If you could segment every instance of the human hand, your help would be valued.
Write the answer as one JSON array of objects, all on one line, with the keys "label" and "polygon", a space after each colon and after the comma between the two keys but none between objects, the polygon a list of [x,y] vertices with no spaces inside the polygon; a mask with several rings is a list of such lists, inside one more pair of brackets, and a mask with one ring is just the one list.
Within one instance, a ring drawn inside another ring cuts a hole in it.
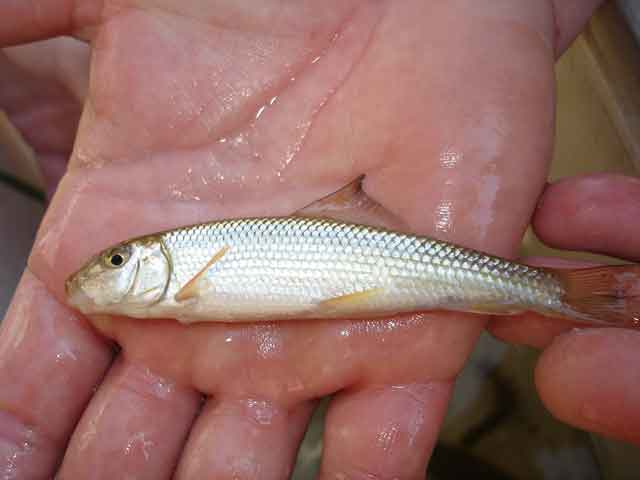
[{"label": "human hand", "polygon": [[[640,417],[637,406],[640,399],[639,376],[635,366],[640,354],[640,332],[609,328],[576,329],[574,324],[528,314],[517,318],[506,318],[491,320],[490,329],[494,335],[507,341],[526,344],[544,349],[536,370],[536,382],[541,398],[549,409],[561,420],[581,428],[635,443],[640,445]],[[547,188],[534,219],[535,230],[542,240],[556,248],[595,252],[635,261],[640,259],[640,230],[637,219],[640,214],[640,180],[616,175],[599,174],[562,180]]]},{"label": "human hand", "polygon": [[0,69],[3,73],[2,84],[0,88],[0,106],[36,153],[45,182],[46,192],[50,198],[66,167],[67,161],[70,156],[86,90],[89,54],[89,47],[80,41],[66,37],[54,39],[0,50]]},{"label": "human hand", "polygon": [[[169,321],[114,320],[97,326],[123,348],[112,365],[112,348],[63,302],[63,280],[90,255],[114,242],[165,228],[226,217],[288,214],[365,173],[365,191],[401,219],[412,230],[505,256],[513,256],[544,184],[553,135],[553,62],[599,2],[556,2],[555,18],[549,2],[510,1],[392,2],[262,2],[254,4],[231,2],[86,2],[42,1],[39,20],[31,23],[21,1],[0,6],[0,38],[6,43],[69,31],[92,41],[91,80],[70,166],[50,207],[0,337],[0,408],[1,467],[23,478],[50,476],[63,456],[58,478],[169,477],[175,469],[177,478],[225,477],[270,479],[287,477],[315,399],[337,391],[327,416],[321,478],[422,478],[454,381],[485,322],[479,317],[449,313],[415,315],[377,321],[338,321],[251,325],[182,325]],[[199,410],[201,394],[208,398]]]}]

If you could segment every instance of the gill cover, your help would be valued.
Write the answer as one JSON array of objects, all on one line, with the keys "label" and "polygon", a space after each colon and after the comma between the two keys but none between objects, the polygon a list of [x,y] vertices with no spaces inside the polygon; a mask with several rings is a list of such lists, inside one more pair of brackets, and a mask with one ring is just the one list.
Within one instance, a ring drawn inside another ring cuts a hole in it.
[{"label": "gill cover", "polygon": [[66,282],[67,295],[70,303],[86,314],[99,312],[125,315],[148,308],[162,299],[167,291],[172,271],[170,258],[161,240],[155,236],[128,242],[106,250],[92,259]]}]

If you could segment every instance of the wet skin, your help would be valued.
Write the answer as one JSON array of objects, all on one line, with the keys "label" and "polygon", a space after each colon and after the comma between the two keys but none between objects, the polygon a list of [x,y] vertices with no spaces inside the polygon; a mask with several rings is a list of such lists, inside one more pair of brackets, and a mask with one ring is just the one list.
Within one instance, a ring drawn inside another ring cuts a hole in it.
[{"label": "wet skin", "polygon": [[[18,0],[0,6],[0,42],[7,44],[69,32],[91,42],[91,74],[73,154],[38,236],[27,270],[1,330],[0,358],[0,406],[0,473],[13,472],[20,478],[49,477],[61,461],[59,478],[111,478],[127,473],[140,478],[187,478],[286,478],[316,398],[336,391],[327,419],[321,478],[422,478],[455,379],[487,319],[456,314],[435,313],[376,321],[182,326],[174,322],[119,319],[94,323],[100,333],[62,303],[64,279],[95,252],[120,240],[174,226],[227,217],[288,214],[365,173],[365,191],[401,219],[408,229],[512,258],[544,186],[553,133],[553,62],[583,25],[598,1],[549,2],[524,1],[386,2],[347,1],[327,3],[147,2],[42,2],[37,20]],[[537,373],[541,395],[558,416],[577,425],[634,440],[640,419],[620,398],[635,395],[618,382],[638,382],[628,375],[609,380],[606,392],[590,379],[600,370],[576,359],[595,354],[624,363],[639,340],[636,333],[606,330],[560,336],[544,354]],[[551,188],[537,216],[537,229],[557,243],[571,245],[595,218],[576,218],[571,230],[555,226],[554,213],[580,192],[580,183]],[[528,342],[527,328],[538,327],[532,338],[542,346],[560,332],[539,318],[527,322],[495,323],[494,330],[509,339]],[[73,103],[85,88],[81,82],[69,90],[66,75],[57,75],[62,91],[51,93],[51,105]],[[21,66],[12,74],[44,81],[24,52],[13,50],[9,58]],[[51,144],[27,119],[20,127],[49,152]],[[16,109],[13,96],[0,94],[0,102],[16,115],[35,106],[26,102]],[[622,181],[630,193],[625,205],[640,195],[630,180],[606,178],[602,189]],[[51,129],[62,136],[73,128],[73,114]],[[584,242],[581,246],[623,253],[611,245]],[[123,347],[116,359],[107,336]],[[566,390],[573,378],[582,397]],[[584,408],[590,395],[601,409]],[[79,66],[88,53],[76,45],[77,51]],[[615,422],[628,414],[626,425]]]}]

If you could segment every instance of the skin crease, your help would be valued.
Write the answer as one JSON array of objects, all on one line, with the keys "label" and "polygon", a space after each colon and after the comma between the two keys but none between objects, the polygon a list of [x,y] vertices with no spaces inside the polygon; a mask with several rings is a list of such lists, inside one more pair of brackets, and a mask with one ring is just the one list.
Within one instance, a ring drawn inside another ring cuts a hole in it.
[{"label": "skin crease", "polygon": [[[44,1],[37,22],[16,2],[3,3],[0,37],[6,44],[25,40],[18,26],[31,29],[33,39],[71,30],[92,41],[91,79],[70,166],[47,213],[22,284],[0,335],[0,382],[11,387],[0,392],[0,470],[28,479],[53,471],[63,455],[59,478],[78,478],[90,470],[95,478],[112,478],[115,470],[142,478],[169,478],[177,464],[177,478],[284,478],[291,468],[296,446],[316,397],[340,391],[329,412],[322,478],[421,478],[444,412],[452,384],[484,323],[479,317],[448,314],[419,315],[379,321],[249,325],[199,325],[189,329],[170,321],[101,320],[95,326],[122,346],[122,353],[102,384],[112,350],[75,315],[59,304],[64,279],[92,254],[115,241],[168,227],[225,217],[287,214],[365,173],[365,190],[407,224],[410,230],[512,257],[544,184],[552,134],[554,57],[580,29],[597,1],[567,10],[546,2],[336,2],[332,9],[311,2],[210,5],[191,1],[181,5],[116,2],[85,2],[74,12],[72,3]],[[55,366],[58,338],[68,339],[75,352],[62,369]],[[58,414],[55,392],[66,390],[69,412],[51,426],[44,419]],[[198,391],[210,396],[181,451],[186,434],[198,413]],[[36,373],[15,379],[15,365],[30,364]],[[554,383],[539,383],[545,398],[552,398]],[[93,384],[101,384],[77,425]],[[60,317],[65,318],[55,336],[49,326]],[[38,325],[25,333],[23,323]],[[45,297],[32,303],[34,291]],[[50,381],[45,391],[41,371]],[[282,450],[277,459],[268,452]]]}]

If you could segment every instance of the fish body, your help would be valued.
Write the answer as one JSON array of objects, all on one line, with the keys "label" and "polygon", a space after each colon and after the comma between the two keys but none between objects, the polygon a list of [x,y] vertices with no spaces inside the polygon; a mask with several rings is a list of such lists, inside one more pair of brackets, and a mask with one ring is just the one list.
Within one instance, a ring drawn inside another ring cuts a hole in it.
[{"label": "fish body", "polygon": [[[441,309],[480,313],[511,314],[529,310],[547,315],[620,324],[638,323],[637,302],[626,301],[630,289],[636,289],[640,271],[637,266],[586,269],[567,272],[532,267],[437,240],[368,226],[327,219],[291,217],[226,220],[180,228],[131,240],[109,249],[90,260],[87,265],[66,282],[69,302],[85,314],[114,314],[140,318],[173,318],[185,323],[208,321],[229,322],[321,318],[370,318],[398,313]],[[590,299],[585,305],[575,299]]]}]

